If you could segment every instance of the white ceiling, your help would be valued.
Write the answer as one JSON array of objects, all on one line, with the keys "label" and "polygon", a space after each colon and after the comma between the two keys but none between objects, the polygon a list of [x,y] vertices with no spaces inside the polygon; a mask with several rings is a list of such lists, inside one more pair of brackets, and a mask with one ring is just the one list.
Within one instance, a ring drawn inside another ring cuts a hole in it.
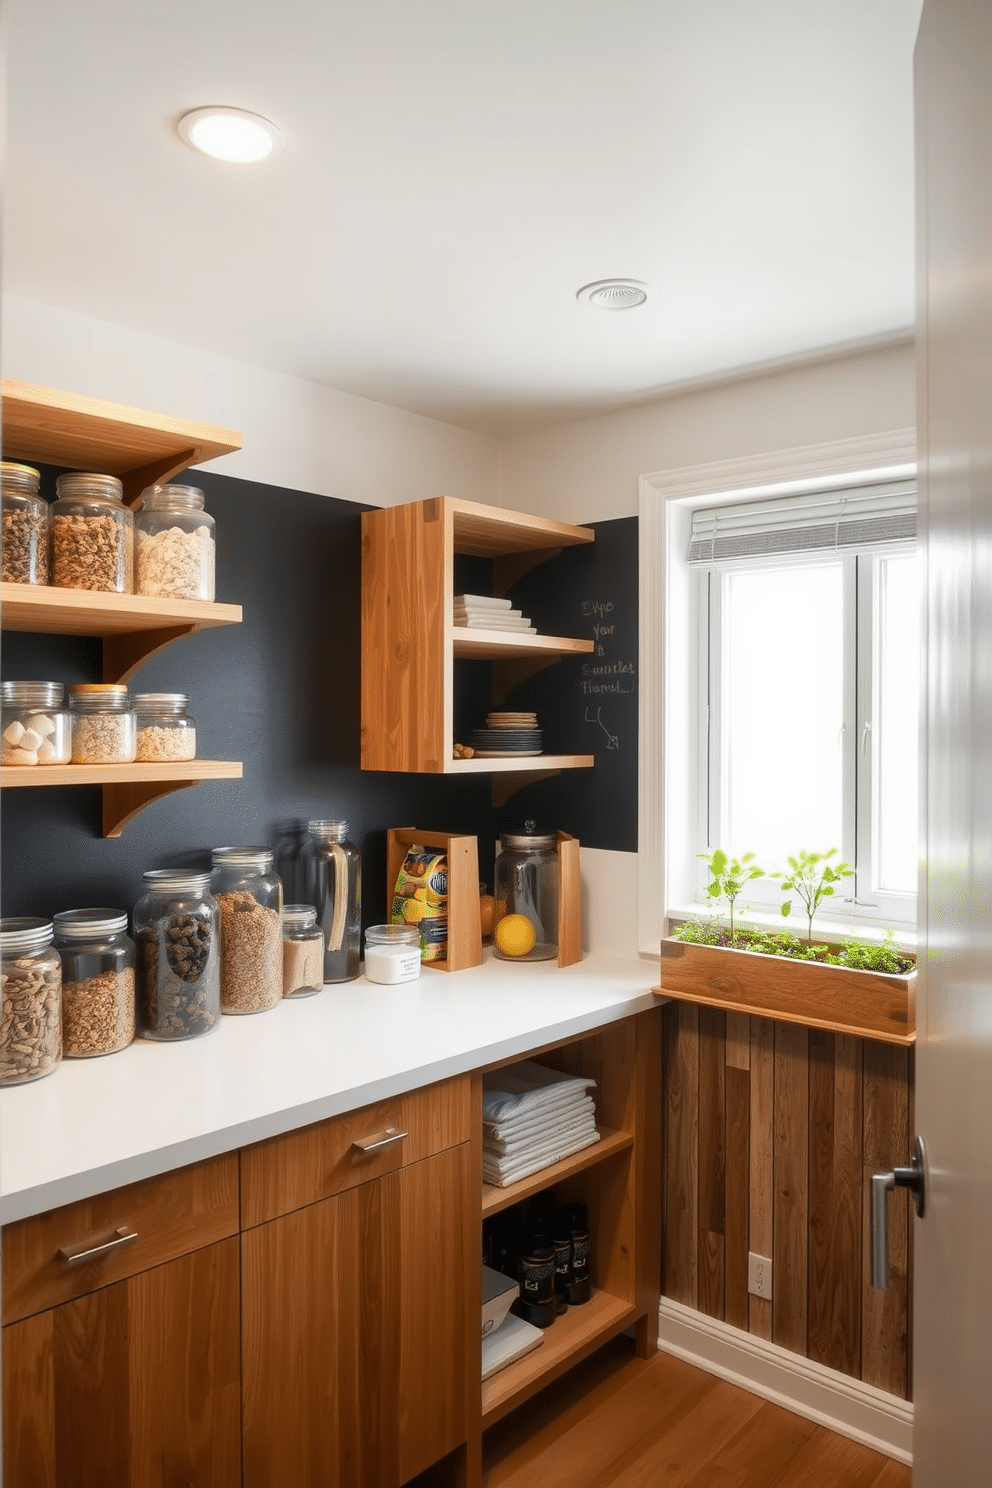
[{"label": "white ceiling", "polygon": [[[912,51],[922,0],[215,0],[7,0],[8,138],[3,276],[7,291],[314,380],[482,431],[505,433],[634,402],[692,378],[904,331],[913,323]],[[173,126],[184,110],[220,101],[268,115],[285,133],[285,151],[260,167],[223,166],[180,144]],[[648,280],[657,292],[643,309],[609,314],[577,305],[575,290],[608,275]]]}]

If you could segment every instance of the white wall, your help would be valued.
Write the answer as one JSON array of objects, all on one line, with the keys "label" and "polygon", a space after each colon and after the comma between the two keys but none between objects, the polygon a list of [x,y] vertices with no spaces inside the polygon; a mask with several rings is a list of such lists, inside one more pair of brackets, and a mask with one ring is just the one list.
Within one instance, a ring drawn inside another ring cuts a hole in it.
[{"label": "white wall", "polygon": [[445,493],[491,503],[497,494],[498,444],[496,440],[350,394],[125,328],[4,294],[0,363],[3,375],[192,420],[237,429],[244,435],[244,449],[207,466],[224,474],[382,507]]}]

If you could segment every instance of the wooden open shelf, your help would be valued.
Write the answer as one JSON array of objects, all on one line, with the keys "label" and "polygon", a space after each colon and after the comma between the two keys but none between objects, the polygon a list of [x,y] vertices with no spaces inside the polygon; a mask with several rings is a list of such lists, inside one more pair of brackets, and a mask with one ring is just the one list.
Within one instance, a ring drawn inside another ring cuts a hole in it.
[{"label": "wooden open shelf", "polygon": [[116,837],[140,809],[162,796],[209,780],[240,779],[243,774],[242,762],[198,759],[186,762],[161,762],[95,765],[62,765],[27,767],[0,766],[0,789],[97,785],[103,787],[103,836]]},{"label": "wooden open shelf", "polygon": [[559,1162],[506,1187],[498,1187],[484,1183],[482,1193],[482,1214],[485,1219],[577,1173],[584,1171],[633,1146],[634,1138],[630,1133],[599,1125],[600,1141],[581,1151],[564,1158]]},{"label": "wooden open shelf", "polygon": [[589,654],[594,650],[594,641],[590,640],[525,633],[509,637],[506,632],[452,625],[452,645],[455,658],[489,660],[542,658],[557,659],[564,655]]}]

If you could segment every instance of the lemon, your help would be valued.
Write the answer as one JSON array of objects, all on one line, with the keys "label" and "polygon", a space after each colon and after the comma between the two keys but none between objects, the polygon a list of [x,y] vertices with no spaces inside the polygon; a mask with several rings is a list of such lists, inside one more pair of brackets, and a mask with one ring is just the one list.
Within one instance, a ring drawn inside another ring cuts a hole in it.
[{"label": "lemon", "polygon": [[502,917],[495,926],[494,937],[496,945],[503,954],[510,957],[522,957],[528,954],[536,943],[536,929],[532,922],[523,914],[515,913]]}]

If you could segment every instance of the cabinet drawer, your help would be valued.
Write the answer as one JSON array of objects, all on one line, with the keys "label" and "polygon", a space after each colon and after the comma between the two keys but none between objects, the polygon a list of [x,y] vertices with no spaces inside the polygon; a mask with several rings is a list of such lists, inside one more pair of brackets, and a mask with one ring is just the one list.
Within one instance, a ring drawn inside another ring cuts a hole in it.
[{"label": "cabinet drawer", "polygon": [[467,1140],[471,1134],[470,1078],[466,1076],[388,1099],[241,1150],[242,1227],[248,1228],[401,1168]]},{"label": "cabinet drawer", "polygon": [[3,1273],[3,1322],[7,1323],[66,1302],[238,1232],[238,1154],[231,1153],[4,1226],[2,1237]]}]

